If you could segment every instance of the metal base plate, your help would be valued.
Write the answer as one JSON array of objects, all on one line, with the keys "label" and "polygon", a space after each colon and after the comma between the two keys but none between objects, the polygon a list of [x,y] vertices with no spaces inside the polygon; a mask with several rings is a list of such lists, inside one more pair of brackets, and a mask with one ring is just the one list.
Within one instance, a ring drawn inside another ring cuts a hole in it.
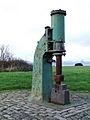
[{"label": "metal base plate", "polygon": [[62,85],[54,86],[56,87],[52,88],[51,97],[51,102],[58,104],[64,104],[62,105],[66,104],[69,104],[70,103],[69,90],[68,90],[66,85],[64,84],[60,84]]}]

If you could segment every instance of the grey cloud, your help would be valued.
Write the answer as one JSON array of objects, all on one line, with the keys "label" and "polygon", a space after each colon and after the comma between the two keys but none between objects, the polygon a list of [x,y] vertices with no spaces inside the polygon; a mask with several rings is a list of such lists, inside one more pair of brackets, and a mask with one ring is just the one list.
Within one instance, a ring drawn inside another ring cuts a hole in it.
[{"label": "grey cloud", "polygon": [[71,43],[75,44],[74,43],[84,47],[89,47],[90,45],[90,33],[83,33],[80,35],[74,36],[70,35],[72,36],[67,36],[66,40],[67,44],[69,43],[73,44]]}]

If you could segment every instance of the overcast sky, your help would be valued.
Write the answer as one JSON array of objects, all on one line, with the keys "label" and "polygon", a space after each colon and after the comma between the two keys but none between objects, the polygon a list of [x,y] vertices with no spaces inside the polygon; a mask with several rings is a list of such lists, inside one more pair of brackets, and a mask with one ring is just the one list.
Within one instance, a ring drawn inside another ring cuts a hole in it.
[{"label": "overcast sky", "polygon": [[63,60],[67,61],[68,60],[79,60],[77,61],[84,60],[89,60],[90,58],[90,0],[0,0],[0,44],[3,44],[11,46],[10,47],[11,52],[13,53],[15,57],[18,57],[32,62],[33,60],[34,53],[37,43],[37,41],[39,41],[41,37],[44,33],[44,27],[48,25],[49,26],[50,26],[51,20],[50,13],[52,10],[61,9],[66,10],[67,14],[67,16],[65,18],[65,38],[66,43],[65,44],[67,52],[65,57],[63,57]]}]

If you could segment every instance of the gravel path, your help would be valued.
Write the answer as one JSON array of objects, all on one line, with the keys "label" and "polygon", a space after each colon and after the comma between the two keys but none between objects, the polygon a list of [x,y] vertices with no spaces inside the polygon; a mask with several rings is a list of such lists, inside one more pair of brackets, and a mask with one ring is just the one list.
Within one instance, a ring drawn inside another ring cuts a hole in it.
[{"label": "gravel path", "polygon": [[70,94],[71,104],[67,105],[57,105],[50,103],[30,103],[28,100],[28,96],[30,96],[30,91],[28,90],[23,90],[21,91],[16,91],[0,93],[0,120],[90,120],[90,93],[80,93],[70,92]]}]

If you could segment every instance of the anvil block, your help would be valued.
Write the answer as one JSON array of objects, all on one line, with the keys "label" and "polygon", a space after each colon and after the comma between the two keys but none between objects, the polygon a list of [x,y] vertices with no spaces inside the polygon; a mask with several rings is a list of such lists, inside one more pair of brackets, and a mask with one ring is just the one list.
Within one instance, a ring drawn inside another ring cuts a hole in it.
[{"label": "anvil block", "polygon": [[56,87],[52,88],[51,97],[51,102],[53,103],[60,104],[64,104],[62,105],[67,104],[71,103],[70,102],[69,91],[66,86],[65,84],[62,84],[57,87],[55,86]]}]

